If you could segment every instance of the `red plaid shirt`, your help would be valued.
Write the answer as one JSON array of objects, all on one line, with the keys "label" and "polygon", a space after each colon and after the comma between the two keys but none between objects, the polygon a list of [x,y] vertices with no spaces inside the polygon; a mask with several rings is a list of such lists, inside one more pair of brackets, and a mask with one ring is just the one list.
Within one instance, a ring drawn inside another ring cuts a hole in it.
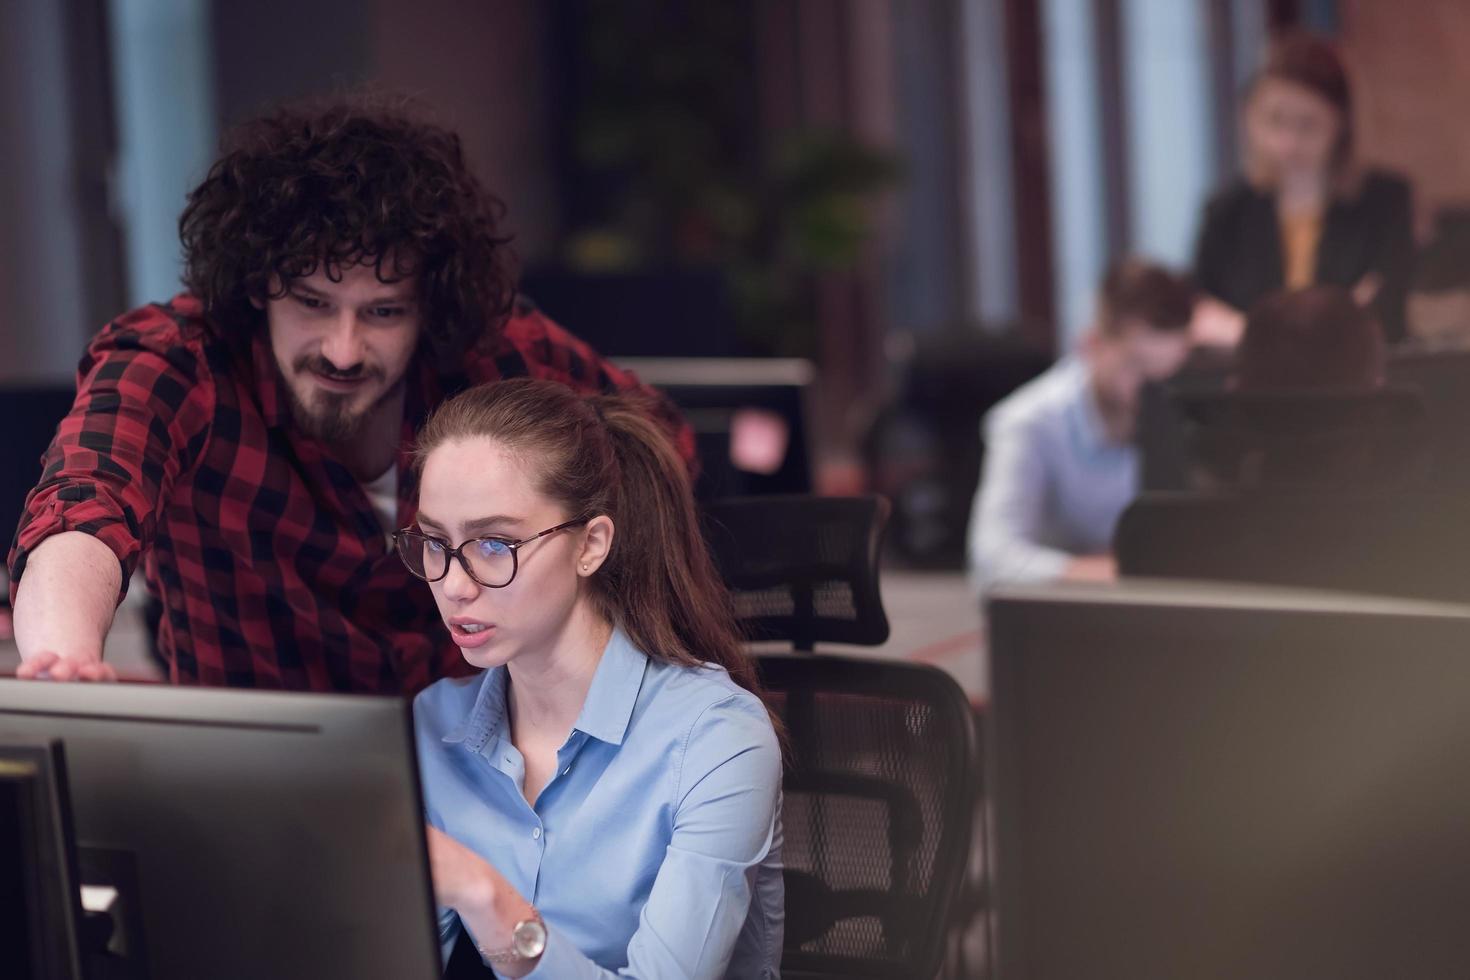
[{"label": "red plaid shirt", "polygon": [[[77,398],[43,458],[43,478],[29,497],[10,557],[13,596],[29,554],[45,537],[68,529],[89,532],[117,553],[126,583],[141,558],[149,590],[164,606],[156,643],[175,683],[333,691],[412,694],[442,675],[463,672],[466,665],[441,624],[428,586],[410,576],[394,553],[362,485],[323,446],[292,427],[266,341],[258,335],[248,346],[228,343],[207,327],[198,300],[183,294],[167,304],[145,306],[112,322],[93,340],[79,366]],[[540,313],[519,308],[494,339],[468,353],[459,372],[446,377],[420,358],[409,369],[398,470],[398,527],[412,523],[418,492],[408,448],[429,411],[454,392],[479,382],[521,376],[554,379],[583,392],[646,389]],[[693,434],[666,400],[661,409],[685,459],[693,460]]]}]

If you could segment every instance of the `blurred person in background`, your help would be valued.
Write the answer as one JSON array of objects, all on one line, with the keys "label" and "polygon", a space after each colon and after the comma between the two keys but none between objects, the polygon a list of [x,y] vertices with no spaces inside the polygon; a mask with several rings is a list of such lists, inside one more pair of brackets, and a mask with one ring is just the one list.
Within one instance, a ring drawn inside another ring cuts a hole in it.
[{"label": "blurred person in background", "polygon": [[1244,311],[1270,292],[1326,284],[1341,286],[1374,312],[1390,342],[1404,337],[1405,300],[1414,264],[1411,187],[1401,175],[1362,167],[1355,158],[1352,95],[1348,75],[1334,47],[1325,40],[1301,34],[1282,37],[1271,48],[1265,65],[1246,90],[1242,108],[1244,172],[1210,200],[1205,209],[1195,255],[1195,277],[1209,300],[1199,305],[1196,336],[1228,346],[1244,328]]},{"label": "blurred person in background", "polygon": [[1109,550],[1117,518],[1139,490],[1139,457],[1134,442],[1141,388],[1148,382],[1166,379],[1180,367],[1189,352],[1195,289],[1187,279],[1158,266],[1130,258],[1110,269],[1102,284],[1094,323],[1082,339],[1077,355],[1064,358],[1043,375],[1020,388],[989,412],[983,424],[985,455],[981,479],[970,515],[968,557],[972,579],[982,590],[1002,582],[1033,582],[1059,579],[1112,580],[1117,571]]},{"label": "blurred person in background", "polygon": [[225,137],[223,154],[189,196],[180,223],[186,293],[117,317],[92,340],[79,366],[76,399],[43,459],[43,479],[30,495],[9,558],[19,677],[102,680],[116,677],[100,655],[116,606],[140,562],[151,594],[162,606],[155,647],[174,683],[393,694],[412,693],[464,664],[437,621],[432,595],[394,558],[387,534],[412,520],[417,488],[407,449],[419,427],[440,401],[476,383],[523,375],[558,381],[580,392],[639,392],[649,397],[686,461],[693,458],[693,435],[670,404],[516,297],[515,263],[498,223],[503,207],[470,173],[456,134],[424,121],[400,101],[362,97],[282,109],[244,124]]}]

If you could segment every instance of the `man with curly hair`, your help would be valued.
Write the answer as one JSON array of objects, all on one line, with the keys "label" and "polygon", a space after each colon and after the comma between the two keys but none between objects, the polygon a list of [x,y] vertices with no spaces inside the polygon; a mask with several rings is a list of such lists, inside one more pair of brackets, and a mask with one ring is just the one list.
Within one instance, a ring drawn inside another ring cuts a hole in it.
[{"label": "man with curly hair", "polygon": [[430,590],[412,580],[392,552],[388,532],[413,521],[416,479],[407,450],[418,428],[440,401],[473,384],[517,375],[556,379],[580,391],[642,392],[692,461],[693,436],[670,405],[516,297],[509,243],[496,229],[501,206],[467,170],[458,137],[391,104],[362,99],[283,109],[245,124],[226,137],[223,154],[190,196],[180,221],[187,292],[113,320],[91,342],[79,366],[77,398],[43,459],[43,478],[30,496],[9,557],[16,643],[24,660],[18,676],[94,680],[116,677],[100,655],[115,610],[139,561],[160,612],[155,645],[174,683],[410,694],[464,663],[438,622]]}]

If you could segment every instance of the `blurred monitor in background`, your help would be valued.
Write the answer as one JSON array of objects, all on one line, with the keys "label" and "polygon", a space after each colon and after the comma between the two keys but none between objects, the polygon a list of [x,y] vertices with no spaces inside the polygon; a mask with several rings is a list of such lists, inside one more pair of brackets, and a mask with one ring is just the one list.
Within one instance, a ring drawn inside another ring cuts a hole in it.
[{"label": "blurred monitor in background", "polygon": [[1470,348],[1470,209],[1445,209],[1438,214],[1433,238],[1420,253],[1411,292],[1408,298],[1407,322],[1409,338],[1426,348]]},{"label": "blurred monitor in background", "polygon": [[1386,363],[1381,333],[1373,316],[1340,287],[1319,286],[1271,294],[1252,307],[1225,392],[1186,400],[1186,411],[1195,428],[1192,453],[1207,486],[1306,485],[1334,489],[1365,486],[1399,486],[1423,480],[1427,469],[1426,419],[1422,401],[1414,391],[1384,391]]},{"label": "blurred monitor in background", "polygon": [[740,334],[724,276],[714,269],[690,267],[648,271],[591,272],[550,265],[531,271],[521,279],[520,290],[556,321],[579,324],[579,336],[664,393],[684,414],[694,431],[700,473],[694,490],[701,501],[720,497],[810,492],[812,481],[808,442],[807,405],[814,369],[805,359],[759,357]]},{"label": "blurred monitor in background", "polygon": [[1454,499],[1414,493],[1428,477],[1428,427],[1423,401],[1415,390],[1384,388],[1385,358],[1377,323],[1343,288],[1322,286],[1271,295],[1253,306],[1225,391],[1182,397],[1181,407],[1190,424],[1194,492],[1143,494],[1128,508],[1118,526],[1115,548],[1123,574],[1294,584],[1424,596],[1465,598],[1460,576],[1444,564],[1459,562],[1453,542],[1464,525],[1465,508]]},{"label": "blurred monitor in background", "polygon": [[1195,275],[1212,302],[1239,317],[1268,292],[1328,283],[1351,290],[1356,300],[1374,309],[1389,342],[1404,337],[1404,305],[1414,260],[1411,187],[1401,175],[1362,167],[1354,155],[1354,95],[1345,67],[1331,42],[1305,35],[1289,35],[1274,42],[1263,67],[1246,90],[1242,106],[1244,171],[1210,200],[1204,212],[1195,255]]},{"label": "blurred monitor in background", "polygon": [[1145,383],[1173,375],[1188,354],[1195,293],[1188,280],[1159,266],[1129,258],[1111,268],[1101,286],[1095,320],[1076,355],[1062,359],[1052,369],[1012,394],[990,412],[984,423],[985,464],[972,510],[968,537],[970,570],[981,589],[1006,581],[1043,581],[1061,578],[1110,579],[1116,574],[1109,551],[1117,518],[1138,490],[1138,456],[1135,443],[1140,394]]},{"label": "blurred monitor in background", "polygon": [[664,394],[680,409],[694,433],[700,471],[694,489],[699,500],[736,496],[810,492],[812,483],[808,436],[808,403],[814,376],[813,364],[800,358],[621,358],[619,362]]}]

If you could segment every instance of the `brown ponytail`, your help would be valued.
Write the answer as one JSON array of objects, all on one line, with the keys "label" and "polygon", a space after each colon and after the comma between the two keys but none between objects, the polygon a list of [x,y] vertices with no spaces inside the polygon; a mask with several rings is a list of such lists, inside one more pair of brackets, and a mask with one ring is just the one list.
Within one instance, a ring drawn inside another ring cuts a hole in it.
[{"label": "brown ponytail", "polygon": [[611,553],[590,583],[601,613],[649,657],[668,663],[694,667],[709,661],[725,668],[740,687],[761,694],[751,659],[744,652],[728,594],[714,566],[700,530],[686,466],[648,405],[633,396],[581,396],[563,384],[541,380],[515,379],[470,389],[442,405],[421,431],[416,452],[420,464],[435,447],[457,438],[490,437],[529,460],[541,493],[562,503],[570,520],[609,515],[616,528]]}]

